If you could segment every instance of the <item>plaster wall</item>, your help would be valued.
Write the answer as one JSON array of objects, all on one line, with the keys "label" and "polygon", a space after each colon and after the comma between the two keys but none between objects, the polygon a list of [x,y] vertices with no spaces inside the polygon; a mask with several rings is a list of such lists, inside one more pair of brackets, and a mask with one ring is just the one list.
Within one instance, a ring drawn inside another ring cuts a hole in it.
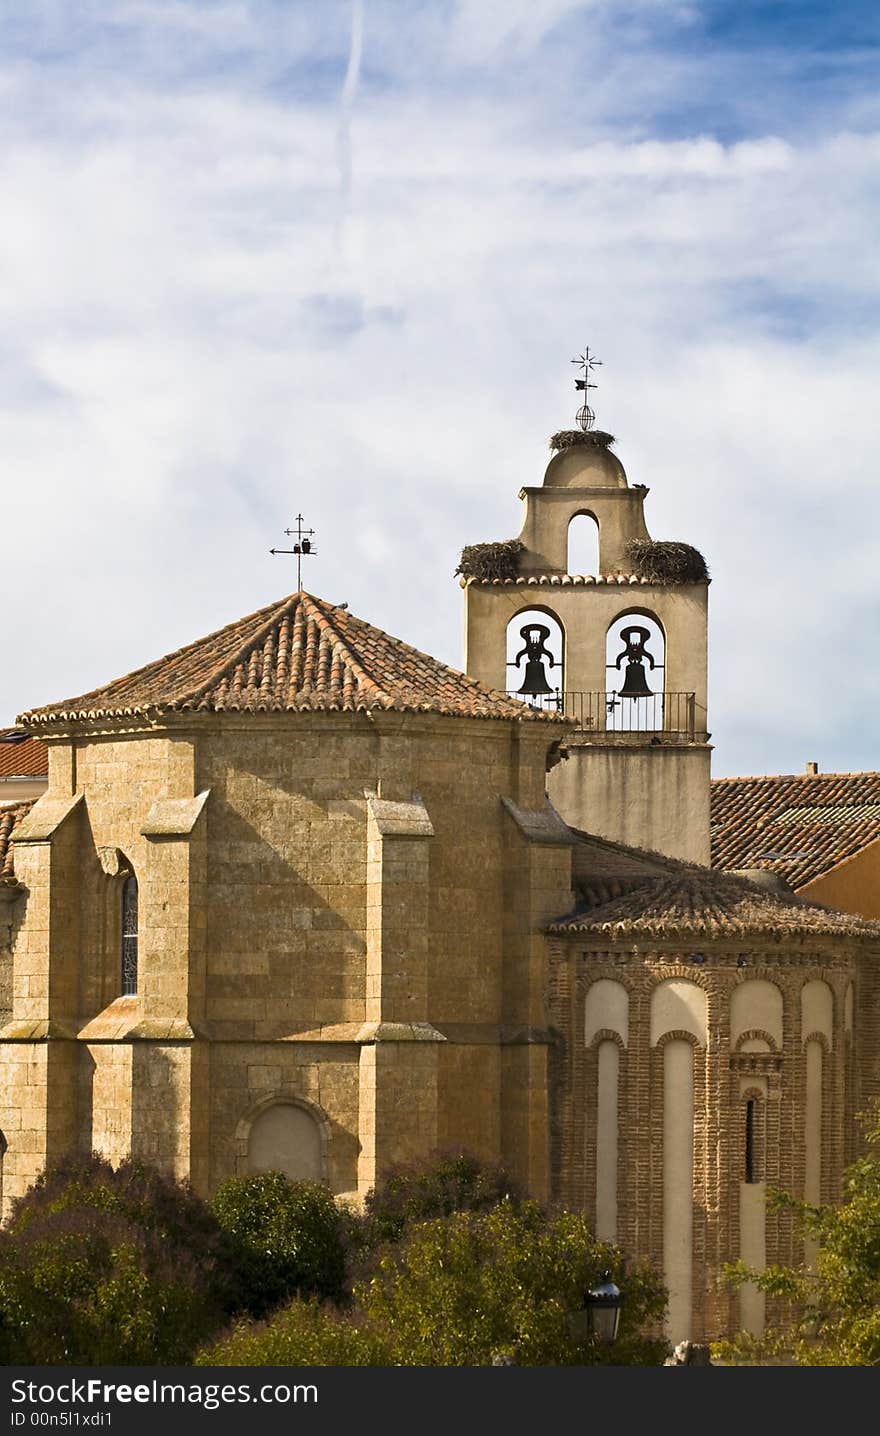
[{"label": "plaster wall", "polygon": [[570,826],[616,841],[707,865],[710,857],[709,777],[711,750],[704,745],[658,747],[647,744],[607,746],[582,742],[575,738],[565,744],[566,757],[552,768],[548,776],[548,795],[559,813]]},{"label": "plaster wall", "polygon": [[509,685],[507,662],[507,626],[517,615],[529,609],[543,609],[559,622],[564,632],[564,690],[568,692],[604,692],[606,688],[606,635],[612,624],[623,615],[644,613],[655,618],[664,630],[666,645],[664,687],[667,692],[694,692],[698,730],[704,730],[707,701],[707,628],[708,586],[704,583],[671,587],[640,582],[564,584],[494,584],[469,581],[464,588],[464,668],[467,673],[494,688],[505,691]]},{"label": "plaster wall", "polygon": [[840,864],[827,873],[798,889],[799,895],[816,902],[871,919],[880,919],[880,839],[877,839],[851,858]]}]

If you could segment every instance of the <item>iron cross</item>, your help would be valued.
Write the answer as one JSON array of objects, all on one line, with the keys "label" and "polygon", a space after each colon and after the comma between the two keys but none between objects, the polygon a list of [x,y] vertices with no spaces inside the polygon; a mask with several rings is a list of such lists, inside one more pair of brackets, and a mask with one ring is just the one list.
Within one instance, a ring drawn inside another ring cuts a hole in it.
[{"label": "iron cross", "polygon": [[296,531],[290,528],[285,529],[285,534],[296,539],[292,549],[270,549],[270,555],[285,554],[297,555],[297,591],[302,591],[301,576],[301,561],[303,556],[315,555],[316,551],[312,546],[311,539],[314,534],[314,529],[306,529],[302,528],[303,518],[302,514],[297,514],[296,519],[297,527]]}]

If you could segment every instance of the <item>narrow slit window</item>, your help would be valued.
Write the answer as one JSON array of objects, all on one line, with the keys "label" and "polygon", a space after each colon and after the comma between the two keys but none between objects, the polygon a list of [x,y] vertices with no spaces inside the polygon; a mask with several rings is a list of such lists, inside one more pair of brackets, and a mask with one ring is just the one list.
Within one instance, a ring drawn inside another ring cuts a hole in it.
[{"label": "narrow slit window", "polygon": [[755,1129],[756,1111],[756,1103],[754,1099],[749,1099],[746,1104],[745,1119],[745,1183],[754,1184],[756,1180]]},{"label": "narrow slit window", "polygon": [[136,878],[130,874],[125,880],[122,892],[121,951],[121,990],[123,996],[136,995],[138,988],[138,886]]}]

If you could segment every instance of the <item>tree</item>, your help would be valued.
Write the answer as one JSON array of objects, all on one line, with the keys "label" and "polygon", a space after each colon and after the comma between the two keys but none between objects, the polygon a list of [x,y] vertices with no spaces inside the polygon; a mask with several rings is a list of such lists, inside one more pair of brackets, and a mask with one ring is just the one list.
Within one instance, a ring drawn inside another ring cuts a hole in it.
[{"label": "tree", "polygon": [[[219,1343],[198,1354],[197,1365],[304,1365],[480,1366],[508,1355],[516,1365],[661,1364],[667,1344],[647,1334],[660,1322],[666,1297],[658,1276],[648,1268],[634,1267],[623,1274],[620,1250],[594,1238],[582,1213],[549,1213],[535,1203],[502,1200],[485,1210],[456,1210],[428,1221],[408,1220],[398,1243],[389,1242],[378,1251],[370,1275],[355,1284],[352,1305],[347,1312],[298,1300],[261,1324],[239,1325]],[[620,1336],[611,1350],[582,1340],[570,1329],[568,1316],[582,1307],[584,1292],[610,1269],[624,1291]]]},{"label": "tree", "polygon": [[769,1199],[794,1211],[804,1234],[819,1243],[814,1268],[776,1265],[757,1272],[738,1262],[726,1270],[736,1285],[749,1280],[769,1296],[780,1298],[788,1305],[786,1320],[770,1328],[761,1339],[742,1333],[731,1343],[719,1343],[719,1354],[734,1361],[761,1359],[786,1354],[799,1365],[822,1366],[880,1365],[880,1103],[869,1119],[871,1124],[867,1132],[868,1152],[846,1169],[842,1205],[808,1205],[783,1192],[772,1192]]},{"label": "tree", "polygon": [[278,1303],[300,1293],[336,1299],[341,1296],[345,1274],[345,1251],[342,1239],[342,1217],[329,1190],[315,1182],[289,1180],[280,1170],[229,1179],[218,1188],[211,1202],[211,1210],[231,1242],[240,1276],[240,1306],[259,1318]]},{"label": "tree", "polygon": [[0,1360],[7,1365],[185,1363],[197,1344],[218,1329],[232,1305],[236,1276],[225,1237],[206,1205],[186,1186],[143,1164],[126,1160],[117,1169],[95,1154],[52,1163],[13,1207],[7,1228],[0,1234]]}]

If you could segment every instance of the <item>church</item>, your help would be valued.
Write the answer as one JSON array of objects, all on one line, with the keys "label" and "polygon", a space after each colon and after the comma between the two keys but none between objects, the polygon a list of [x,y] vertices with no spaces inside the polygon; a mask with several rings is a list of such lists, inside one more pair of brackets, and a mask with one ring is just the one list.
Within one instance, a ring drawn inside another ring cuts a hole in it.
[{"label": "church", "polygon": [[[577,429],[554,434],[544,479],[524,489],[520,538],[465,547],[459,570],[465,613],[464,672],[458,672],[304,589],[95,691],[22,714],[19,725],[49,748],[47,791],[0,811],[0,1150],[4,1212],[50,1160],[73,1150],[156,1162],[206,1195],[230,1175],[272,1168],[325,1182],[342,1200],[363,1196],[388,1164],[455,1147],[503,1165],[534,1197],[588,1212],[598,1235],[659,1266],[669,1290],[668,1336],[706,1340],[765,1323],[764,1296],[723,1281],[724,1262],[798,1261],[804,1254],[788,1213],[767,1206],[768,1185],[831,1201],[860,1142],[857,1116],[880,1091],[880,923],[808,902],[771,871],[711,869],[707,668],[708,570],[695,548],[651,540],[644,514],[647,487],[633,483],[585,404]],[[594,572],[570,572],[570,530],[582,523],[596,532]]]}]

